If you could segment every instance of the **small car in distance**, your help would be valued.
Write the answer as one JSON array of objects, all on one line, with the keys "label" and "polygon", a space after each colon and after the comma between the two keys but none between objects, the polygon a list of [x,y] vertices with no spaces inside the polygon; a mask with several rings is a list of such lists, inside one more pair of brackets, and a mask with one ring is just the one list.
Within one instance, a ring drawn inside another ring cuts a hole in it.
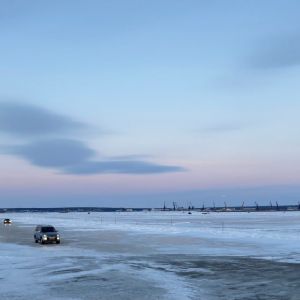
[{"label": "small car in distance", "polygon": [[35,229],[34,238],[35,242],[38,243],[38,242],[42,244],[49,243],[54,243],[59,244],[60,242],[60,236],[58,232],[53,225],[37,225]]},{"label": "small car in distance", "polygon": [[3,224],[12,224],[12,221],[9,219],[7,218],[3,220]]}]

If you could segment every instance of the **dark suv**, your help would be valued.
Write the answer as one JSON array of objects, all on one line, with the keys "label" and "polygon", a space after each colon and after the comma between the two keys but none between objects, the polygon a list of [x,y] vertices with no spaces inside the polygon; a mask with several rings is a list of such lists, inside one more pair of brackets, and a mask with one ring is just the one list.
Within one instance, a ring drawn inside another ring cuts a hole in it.
[{"label": "dark suv", "polygon": [[49,225],[38,225],[35,230],[34,237],[34,239],[36,243],[40,242],[41,244],[54,242],[58,244],[60,243],[60,236],[58,232],[53,226]]}]

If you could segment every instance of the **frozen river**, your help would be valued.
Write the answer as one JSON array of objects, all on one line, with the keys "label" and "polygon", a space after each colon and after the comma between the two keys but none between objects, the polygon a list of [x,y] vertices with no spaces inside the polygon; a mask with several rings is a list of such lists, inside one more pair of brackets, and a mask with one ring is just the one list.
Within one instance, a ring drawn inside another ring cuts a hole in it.
[{"label": "frozen river", "polygon": [[[0,225],[0,299],[202,299],[206,300],[215,299],[300,299],[300,212],[216,213],[204,214],[195,211],[190,215],[185,212],[130,212],[126,213],[32,213],[2,214],[2,218],[10,218],[14,221],[11,226]],[[35,244],[33,240],[33,230],[36,224],[52,224],[61,232],[62,241],[61,245],[45,245]]]}]

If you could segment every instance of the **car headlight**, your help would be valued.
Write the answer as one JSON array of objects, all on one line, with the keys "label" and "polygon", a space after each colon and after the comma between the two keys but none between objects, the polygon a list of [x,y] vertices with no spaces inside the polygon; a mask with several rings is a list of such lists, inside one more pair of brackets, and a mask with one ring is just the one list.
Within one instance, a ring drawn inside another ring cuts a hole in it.
[{"label": "car headlight", "polygon": [[43,234],[45,235],[42,236],[43,240],[47,240],[47,235]]},{"label": "car headlight", "polygon": [[60,239],[60,235],[58,233],[57,235],[57,239]]}]

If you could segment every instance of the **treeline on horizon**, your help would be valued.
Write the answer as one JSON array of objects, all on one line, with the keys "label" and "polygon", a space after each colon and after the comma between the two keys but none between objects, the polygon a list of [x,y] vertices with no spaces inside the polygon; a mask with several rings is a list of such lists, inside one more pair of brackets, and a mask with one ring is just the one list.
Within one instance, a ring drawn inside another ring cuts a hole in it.
[{"label": "treeline on horizon", "polygon": [[266,205],[262,206],[257,205],[253,206],[247,206],[243,207],[239,206],[221,207],[205,207],[203,206],[199,208],[197,207],[191,207],[183,208],[185,207],[171,208],[166,207],[160,208],[142,208],[106,207],[65,207],[43,208],[37,208],[33,207],[29,208],[0,208],[0,213],[19,212],[58,212],[60,213],[77,212],[129,212],[133,211],[137,212],[142,211],[154,211],[152,210],[161,211],[223,211],[233,211],[275,211],[300,210],[300,205],[280,205],[274,206]]}]

